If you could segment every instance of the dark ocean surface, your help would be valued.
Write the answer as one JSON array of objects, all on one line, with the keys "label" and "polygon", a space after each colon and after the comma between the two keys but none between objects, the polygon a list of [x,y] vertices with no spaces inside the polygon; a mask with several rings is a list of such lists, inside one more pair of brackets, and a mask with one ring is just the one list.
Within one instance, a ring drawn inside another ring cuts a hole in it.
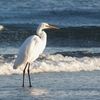
[{"label": "dark ocean surface", "polygon": [[[9,47],[19,48],[20,46],[27,37],[32,35],[35,34],[36,34],[36,29],[41,22],[45,22],[49,24],[54,25],[60,28],[60,30],[46,30],[48,36],[48,40],[47,47],[80,47],[84,48],[84,47],[88,48],[95,47],[99,48],[100,46],[100,1],[98,0],[90,0],[92,1],[86,0],[76,0],[78,1],[73,0],[67,1],[69,0],[56,0],[52,1],[48,0],[41,0],[37,1],[35,0],[31,0],[27,1],[27,0],[22,1],[18,0],[8,0],[10,1],[5,0],[4,1],[0,1],[0,24],[4,26],[4,28],[1,32],[0,30],[0,48]],[[7,53],[9,52],[5,52],[3,53]]]}]

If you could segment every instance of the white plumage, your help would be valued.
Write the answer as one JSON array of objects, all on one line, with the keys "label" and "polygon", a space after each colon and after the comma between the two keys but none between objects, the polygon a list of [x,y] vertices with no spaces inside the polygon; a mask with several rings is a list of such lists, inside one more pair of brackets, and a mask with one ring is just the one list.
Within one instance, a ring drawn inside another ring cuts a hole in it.
[{"label": "white plumage", "polygon": [[44,29],[51,28],[58,29],[57,27],[48,25],[47,23],[41,23],[37,29],[36,33],[38,34],[36,35],[35,35],[28,37],[22,45],[19,50],[19,52],[17,56],[16,60],[13,67],[15,69],[23,65],[24,66],[25,66],[24,70],[23,71],[23,82],[22,86],[24,87],[24,82],[25,70],[28,65],[28,69],[29,83],[30,85],[29,86],[31,87],[30,75],[29,71],[30,63],[37,59],[41,53],[42,53],[45,48],[47,40],[47,35],[44,31]]}]

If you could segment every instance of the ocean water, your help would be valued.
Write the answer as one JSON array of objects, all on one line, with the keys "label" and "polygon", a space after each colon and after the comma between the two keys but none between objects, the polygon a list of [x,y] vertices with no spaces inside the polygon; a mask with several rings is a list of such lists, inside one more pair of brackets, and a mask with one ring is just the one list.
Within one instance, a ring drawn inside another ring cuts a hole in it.
[{"label": "ocean water", "polygon": [[67,72],[53,73],[48,73],[32,74],[31,76],[33,87],[31,88],[28,87],[28,81],[26,78],[25,83],[25,88],[23,88],[20,86],[22,81],[22,75],[13,75],[7,76],[9,75],[0,76],[0,80],[2,85],[0,85],[0,99],[3,100],[12,100],[10,99],[17,100],[99,100],[100,98],[100,72],[98,71],[93,71],[91,72],[75,72],[69,73],[71,72],[65,73]]},{"label": "ocean water", "polygon": [[[78,1],[72,0],[52,0],[54,1],[48,0],[28,0],[30,1],[24,0],[4,0],[0,2],[0,81],[1,79],[0,88],[0,100],[11,100],[13,97],[13,100],[27,100],[31,99],[36,100],[67,100],[65,99],[72,100],[99,100],[100,96],[100,79],[99,75],[100,69],[100,12],[100,0],[76,0]],[[32,83],[33,87],[31,88],[27,87],[28,85],[28,80],[26,76],[25,83],[25,88],[21,88],[22,82],[22,74],[24,66],[15,70],[13,67],[19,48],[26,38],[32,35],[36,34],[36,30],[38,26],[41,22],[45,22],[51,25],[57,26],[61,29],[57,30],[45,30],[48,37],[47,41],[47,45],[42,55],[40,55],[38,59],[32,63],[30,68],[31,74]]]}]

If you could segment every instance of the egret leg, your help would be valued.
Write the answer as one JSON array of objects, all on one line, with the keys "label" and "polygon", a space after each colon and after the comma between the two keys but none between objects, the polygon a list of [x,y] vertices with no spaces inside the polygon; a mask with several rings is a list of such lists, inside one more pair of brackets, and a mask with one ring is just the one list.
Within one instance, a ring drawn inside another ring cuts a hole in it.
[{"label": "egret leg", "polygon": [[28,68],[27,72],[28,71],[29,83],[29,87],[32,87],[31,82],[30,76],[30,72],[29,67],[30,69],[30,64],[29,62]]},{"label": "egret leg", "polygon": [[25,71],[28,64],[28,62],[27,62],[25,67],[23,71],[23,80],[22,87],[24,87],[24,83],[25,75]]}]

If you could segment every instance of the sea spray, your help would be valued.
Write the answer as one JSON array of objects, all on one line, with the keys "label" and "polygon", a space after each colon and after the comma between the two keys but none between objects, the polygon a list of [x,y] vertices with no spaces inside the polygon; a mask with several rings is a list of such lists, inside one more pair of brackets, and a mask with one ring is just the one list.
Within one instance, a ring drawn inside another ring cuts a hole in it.
[{"label": "sea spray", "polygon": [[[39,58],[31,64],[30,71],[32,73],[37,73],[52,72],[73,72],[77,71],[75,72],[84,71],[89,71],[100,70],[100,58],[92,57],[93,58],[88,57],[84,57],[80,58],[74,57],[64,56],[60,54],[54,55],[46,54],[44,54],[39,57],[41,58]],[[0,75],[5,75],[18,74],[22,74],[23,72],[23,70],[25,66],[22,66],[15,70],[14,68],[13,70],[13,65],[15,61],[16,58],[10,60],[9,61],[7,60],[0,60],[1,61],[0,66]]]}]

